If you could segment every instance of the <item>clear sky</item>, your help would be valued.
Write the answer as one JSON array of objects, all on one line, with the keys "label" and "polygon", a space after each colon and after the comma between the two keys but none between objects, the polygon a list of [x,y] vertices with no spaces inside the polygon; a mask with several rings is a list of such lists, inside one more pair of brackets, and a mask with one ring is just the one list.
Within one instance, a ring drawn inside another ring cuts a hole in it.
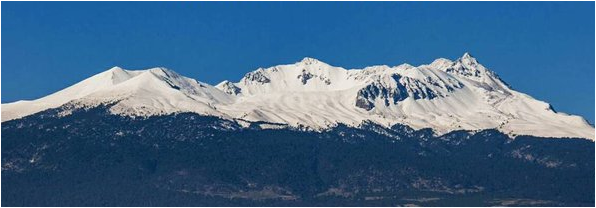
[{"label": "clear sky", "polygon": [[237,81],[246,73],[257,68],[296,62],[307,56],[319,59],[332,65],[353,68],[382,64],[393,66],[405,63],[416,65],[428,63],[439,57],[455,59],[468,51],[483,64],[498,74],[515,89],[552,104],[556,110],[583,116],[593,124],[594,120],[595,41],[594,2],[488,2],[484,3],[462,2],[350,2],[267,2],[238,3],[198,2],[59,2],[50,3],[27,2],[2,2],[1,12],[2,70],[1,95],[2,103],[25,99],[35,99],[59,90],[113,66],[135,69],[163,66],[189,77],[215,85],[225,79]]}]

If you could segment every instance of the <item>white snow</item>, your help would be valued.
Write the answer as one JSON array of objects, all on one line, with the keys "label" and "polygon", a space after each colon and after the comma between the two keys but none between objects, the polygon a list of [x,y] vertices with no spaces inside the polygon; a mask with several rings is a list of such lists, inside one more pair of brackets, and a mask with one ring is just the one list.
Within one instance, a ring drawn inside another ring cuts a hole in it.
[{"label": "white snow", "polygon": [[207,84],[198,82],[192,79],[184,77],[164,68],[156,68],[145,70],[132,71],[116,67],[91,77],[63,90],[39,99],[31,101],[20,101],[6,104],[2,104],[2,121],[11,120],[42,111],[46,109],[58,107],[68,103],[77,106],[91,106],[118,101],[110,110],[117,114],[135,116],[145,116],[167,114],[177,112],[195,112],[203,114],[221,116],[222,114],[214,109],[214,104],[232,102],[230,96]]},{"label": "white snow", "polygon": [[[467,53],[455,61],[441,58],[429,64],[416,67],[407,64],[391,67],[383,65],[367,67],[363,69],[346,69],[329,65],[313,58],[305,58],[297,63],[258,69],[248,73],[237,84],[226,80],[214,87],[183,76],[164,68],[133,71],[116,67],[91,77],[63,90],[36,100],[2,104],[2,121],[15,119],[47,109],[69,104],[76,106],[92,106],[104,103],[116,103],[109,109],[115,114],[130,116],[142,116],[161,115],[179,112],[195,112],[200,114],[217,116],[228,119],[286,124],[295,127],[301,126],[315,130],[323,130],[341,123],[356,127],[368,120],[386,126],[405,124],[416,129],[432,128],[438,135],[459,129],[474,130],[494,128],[510,135],[531,135],[545,137],[579,137],[594,140],[594,128],[581,117],[552,111],[548,104],[511,89],[499,79],[497,75],[477,62],[475,58]],[[367,109],[357,103],[357,99],[374,107]]]}]

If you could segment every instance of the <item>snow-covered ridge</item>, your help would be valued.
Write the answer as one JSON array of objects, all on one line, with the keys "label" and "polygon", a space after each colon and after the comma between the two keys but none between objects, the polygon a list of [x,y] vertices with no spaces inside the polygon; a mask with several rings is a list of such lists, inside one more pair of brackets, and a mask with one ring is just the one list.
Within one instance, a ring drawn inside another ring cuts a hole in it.
[{"label": "snow-covered ridge", "polygon": [[594,139],[594,128],[582,118],[553,111],[549,104],[513,90],[494,73],[483,66],[472,56],[467,53],[454,61],[442,58],[436,60],[429,64],[415,67],[407,64],[391,67],[383,65],[367,67],[363,69],[346,69],[330,65],[313,58],[305,58],[297,63],[258,69],[248,73],[238,82],[224,81],[214,86],[185,77],[165,68],[154,68],[146,70],[126,70],[116,67],[91,77],[63,90],[36,100],[2,104],[2,121],[12,120],[44,110],[68,104],[72,106],[92,106],[107,102],[116,103],[110,110],[115,114],[130,116],[142,116],[161,115],[179,112],[192,112],[245,121],[263,121],[304,127],[315,130],[322,130],[340,123],[357,126],[368,120],[387,127],[398,123],[417,128],[432,128],[439,134],[455,130],[497,129],[510,135],[530,135],[546,137],[577,137]]}]

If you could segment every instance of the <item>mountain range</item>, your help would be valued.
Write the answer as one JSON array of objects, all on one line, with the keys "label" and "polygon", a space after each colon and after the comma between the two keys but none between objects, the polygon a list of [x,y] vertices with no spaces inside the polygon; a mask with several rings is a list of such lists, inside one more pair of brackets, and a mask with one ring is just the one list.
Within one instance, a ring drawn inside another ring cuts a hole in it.
[{"label": "mountain range", "polygon": [[346,69],[333,66],[312,58],[305,58],[297,63],[258,69],[248,73],[237,82],[224,81],[214,86],[186,77],[168,69],[127,70],[115,67],[40,99],[2,104],[1,142],[2,178],[1,202],[3,206],[587,206],[595,206],[594,127],[580,117],[555,111],[552,106],[515,90],[467,53],[455,60],[438,59],[427,65],[372,66],[361,69]]},{"label": "mountain range", "polygon": [[166,68],[153,68],[145,70],[127,70],[115,67],[91,77],[60,91],[36,100],[2,104],[2,121],[16,119],[45,110],[62,106],[70,106],[60,114],[65,115],[74,108],[111,104],[110,112],[117,115],[141,117],[187,112],[218,117],[247,125],[251,122],[263,122],[264,128],[298,128],[306,130],[321,131],[341,124],[356,127],[365,122],[372,122],[385,127],[401,124],[417,129],[431,128],[437,136],[456,130],[477,131],[487,129],[496,129],[512,137],[519,135],[559,138],[564,137],[594,139],[594,127],[581,117],[555,111],[551,105],[514,90],[493,72],[483,66],[471,54],[466,53],[454,61],[440,58],[429,64],[414,67],[407,64],[391,67],[385,65],[373,66],[362,69],[348,69],[332,66],[316,59],[306,58],[297,63],[258,69],[248,73],[238,82],[224,81],[214,86],[186,77]]}]

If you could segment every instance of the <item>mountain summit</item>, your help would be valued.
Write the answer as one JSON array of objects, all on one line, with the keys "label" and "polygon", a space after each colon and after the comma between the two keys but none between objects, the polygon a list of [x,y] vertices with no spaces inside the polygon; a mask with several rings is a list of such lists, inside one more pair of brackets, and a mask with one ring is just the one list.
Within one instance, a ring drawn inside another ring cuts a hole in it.
[{"label": "mountain summit", "polygon": [[332,66],[314,58],[305,58],[297,63],[258,69],[248,73],[238,82],[225,81],[214,86],[185,77],[165,68],[155,68],[144,70],[127,70],[115,67],[91,77],[60,91],[36,100],[2,104],[2,121],[13,120],[48,109],[66,106],[87,108],[103,104],[110,104],[110,112],[121,116],[143,117],[184,112],[192,112],[220,117],[225,119],[250,122],[265,122],[320,131],[341,124],[357,127],[365,122],[371,122],[388,127],[399,123],[416,129],[431,128],[437,135],[457,130],[496,129],[511,136],[526,135],[545,137],[569,137],[594,139],[594,129],[583,118],[553,111],[549,104],[512,89],[493,72],[483,66],[468,53],[454,61],[440,58],[427,65],[413,66],[405,64],[393,67],[385,66],[373,66],[362,69],[348,69]]}]

